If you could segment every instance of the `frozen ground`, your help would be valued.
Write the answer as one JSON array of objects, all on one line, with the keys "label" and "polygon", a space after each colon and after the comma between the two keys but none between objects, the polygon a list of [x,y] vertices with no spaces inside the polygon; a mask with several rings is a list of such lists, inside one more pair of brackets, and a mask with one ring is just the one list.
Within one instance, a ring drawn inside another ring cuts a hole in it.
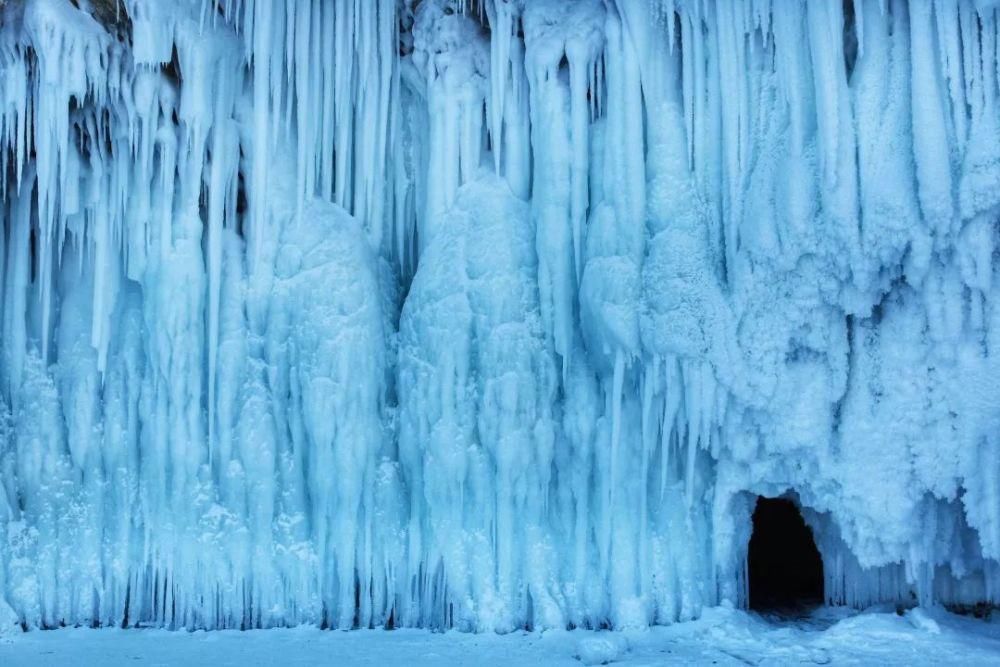
[{"label": "frozen ground", "polygon": [[535,665],[540,664],[563,665],[613,663],[626,665],[693,664],[737,665],[816,664],[861,665],[1000,664],[1000,623],[953,615],[942,611],[912,610],[901,616],[890,611],[853,614],[842,609],[822,609],[803,619],[779,621],[723,608],[710,609],[697,621],[631,632],[554,631],[505,634],[433,633],[421,630],[327,632],[308,627],[261,631],[175,632],[160,630],[94,630],[80,628],[32,632],[0,640],[0,663],[6,667],[54,665],[193,665],[294,665],[317,664],[356,665]]}]

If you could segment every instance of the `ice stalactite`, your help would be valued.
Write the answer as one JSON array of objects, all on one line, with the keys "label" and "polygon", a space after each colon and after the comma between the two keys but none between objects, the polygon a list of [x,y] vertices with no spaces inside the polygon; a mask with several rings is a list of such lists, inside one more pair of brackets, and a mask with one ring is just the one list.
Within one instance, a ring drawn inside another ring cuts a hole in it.
[{"label": "ice stalactite", "polygon": [[[438,223],[439,231],[412,286],[400,322],[399,396],[400,404],[399,456],[409,482],[410,504],[409,552],[413,567],[425,570],[414,600],[402,607],[400,619],[408,623],[447,623],[470,629],[511,630],[524,621],[531,605],[540,623],[549,626],[563,625],[561,592],[555,587],[558,543],[549,532],[546,516],[555,442],[555,367],[545,344],[534,279],[536,268],[533,234],[527,205],[513,196],[505,183],[495,177],[463,188],[451,212]],[[448,603],[436,609],[427,605],[436,598],[437,576],[447,582]],[[448,334],[441,336],[440,326],[448,326]]]},{"label": "ice stalactite", "polygon": [[220,628],[314,623],[341,628],[401,625],[506,631],[522,627],[632,627],[695,618],[706,604],[747,602],[744,562],[755,495],[794,497],[817,538],[828,602],[861,605],[882,601],[997,602],[1000,588],[1000,309],[997,6],[972,0],[854,0],[850,2],[551,0],[123,0],[10,0],[0,4],[0,602],[0,622]]}]

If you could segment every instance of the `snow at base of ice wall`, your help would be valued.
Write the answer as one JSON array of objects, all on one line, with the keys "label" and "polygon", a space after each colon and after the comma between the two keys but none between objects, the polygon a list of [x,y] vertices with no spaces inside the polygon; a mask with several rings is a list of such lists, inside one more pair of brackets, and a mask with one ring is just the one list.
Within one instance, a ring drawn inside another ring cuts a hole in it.
[{"label": "snow at base of ice wall", "polygon": [[485,631],[573,625],[627,627],[689,619],[721,600],[746,603],[745,555],[755,497],[789,495],[799,503],[823,557],[827,600],[860,606],[879,601],[1000,602],[1000,48],[996,2],[974,0],[177,0],[6,0],[0,11],[0,622],[45,628],[65,623],[208,628],[316,624],[343,628],[409,624]]}]

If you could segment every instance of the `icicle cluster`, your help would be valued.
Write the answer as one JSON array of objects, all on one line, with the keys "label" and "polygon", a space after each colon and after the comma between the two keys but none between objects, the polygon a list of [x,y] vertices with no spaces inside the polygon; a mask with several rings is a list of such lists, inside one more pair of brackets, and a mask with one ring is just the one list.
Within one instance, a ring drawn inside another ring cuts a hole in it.
[{"label": "icicle cluster", "polygon": [[210,628],[316,623],[340,628],[403,625],[506,631],[520,627],[637,626],[694,618],[705,604],[746,601],[745,555],[755,495],[793,494],[818,539],[830,602],[856,604],[911,598],[957,603],[1000,602],[1000,48],[997,3],[981,0],[653,0],[123,0],[114,12],[96,0],[7,0],[0,13],[0,621],[47,628],[63,623]]}]

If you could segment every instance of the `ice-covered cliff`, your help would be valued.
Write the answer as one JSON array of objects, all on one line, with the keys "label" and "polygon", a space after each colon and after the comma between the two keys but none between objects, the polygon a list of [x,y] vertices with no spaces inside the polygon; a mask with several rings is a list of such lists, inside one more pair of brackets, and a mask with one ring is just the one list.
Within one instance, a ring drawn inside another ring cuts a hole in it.
[{"label": "ice-covered cliff", "polygon": [[8,0],[0,2],[0,617],[29,626],[87,623],[209,628],[317,623],[336,627],[417,625],[486,630],[577,625],[623,627],[688,619],[718,601],[746,602],[745,558],[755,497],[792,494],[818,538],[830,603],[910,599],[959,603],[1000,602],[1000,9],[990,0]]}]

